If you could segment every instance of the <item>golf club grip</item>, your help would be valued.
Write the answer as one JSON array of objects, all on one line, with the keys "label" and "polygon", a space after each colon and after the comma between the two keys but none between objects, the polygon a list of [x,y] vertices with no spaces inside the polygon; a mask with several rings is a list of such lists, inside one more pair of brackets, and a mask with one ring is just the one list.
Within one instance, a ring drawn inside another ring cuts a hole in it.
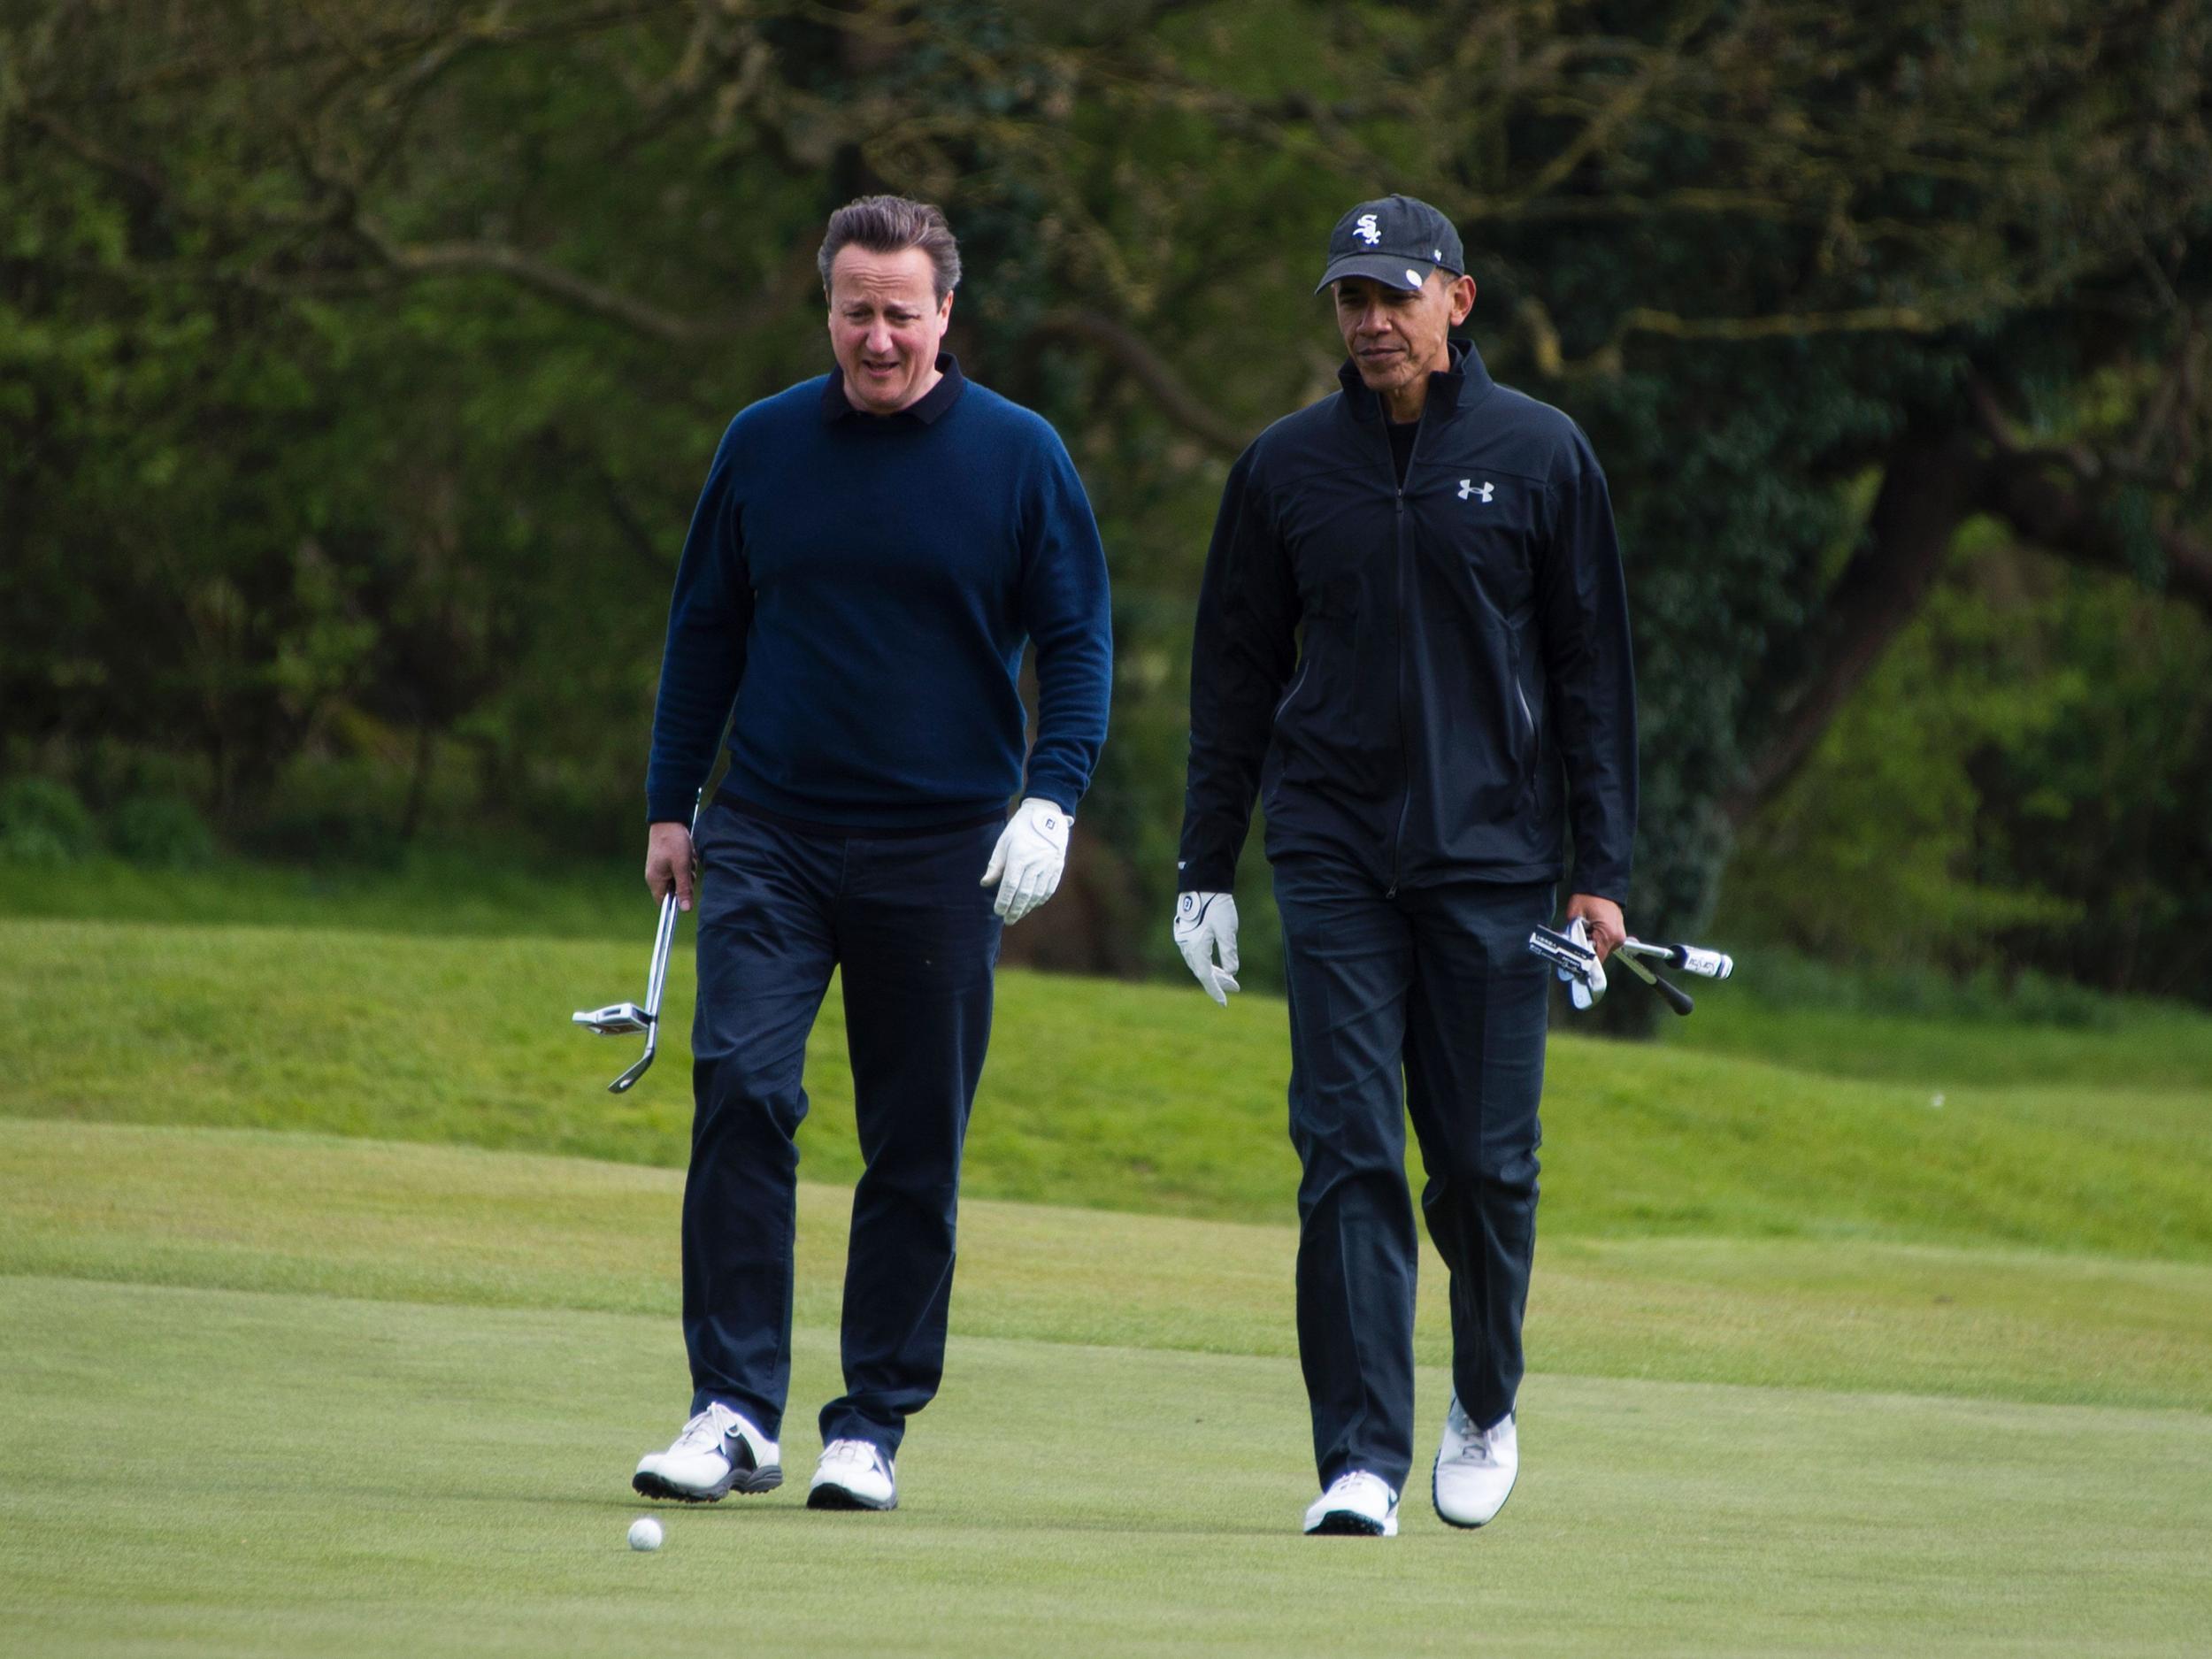
[{"label": "golf club grip", "polygon": [[1670,964],[1701,977],[1719,979],[1728,979],[1732,972],[1732,958],[1725,953],[1686,944],[1674,944],[1665,948]]},{"label": "golf club grip", "polygon": [[1663,976],[1652,972],[1648,977],[1648,982],[1677,1016],[1688,1016],[1694,1011],[1694,1002],[1691,996]]}]

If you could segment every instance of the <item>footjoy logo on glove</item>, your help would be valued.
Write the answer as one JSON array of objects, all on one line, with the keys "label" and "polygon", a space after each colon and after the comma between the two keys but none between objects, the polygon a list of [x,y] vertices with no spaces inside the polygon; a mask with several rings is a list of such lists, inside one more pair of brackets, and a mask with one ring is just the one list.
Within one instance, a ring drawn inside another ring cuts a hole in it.
[{"label": "footjoy logo on glove", "polygon": [[1486,504],[1492,500],[1495,485],[1486,480],[1478,487],[1470,479],[1462,479],[1459,483],[1457,493],[1458,498],[1463,501],[1474,499]]}]

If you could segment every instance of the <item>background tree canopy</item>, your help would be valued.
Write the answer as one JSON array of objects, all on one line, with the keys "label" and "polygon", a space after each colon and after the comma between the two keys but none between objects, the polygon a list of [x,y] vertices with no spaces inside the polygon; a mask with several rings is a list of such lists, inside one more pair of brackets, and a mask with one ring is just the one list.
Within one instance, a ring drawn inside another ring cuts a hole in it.
[{"label": "background tree canopy", "polygon": [[1477,4],[832,4],[724,0],[61,4],[0,8],[0,689],[9,775],[67,779],[101,812],[187,795],[234,846],[267,852],[377,832],[521,834],[592,853],[633,843],[665,595],[693,495],[730,413],[827,363],[813,257],[827,211],[871,188],[941,201],[964,243],[954,343],[972,373],[1056,420],[1092,488],[1118,582],[1116,732],[1086,818],[1075,900],[1033,948],[1064,964],[1126,972],[1159,963],[1179,801],[1189,612],[1226,462],[1264,423],[1333,388],[1338,342],[1311,286],[1328,226],[1351,200],[1398,188],[1433,200],[1460,224],[1481,291],[1471,328],[1495,373],[1575,415],[1611,475],[1636,611],[1647,800],[1632,918],[1648,934],[1730,923],[1842,956],[2036,964],[2116,986],[2212,998],[2212,862],[2200,818],[2212,787],[2212,513],[2202,472],[2212,296],[2211,12],[2201,3]]}]

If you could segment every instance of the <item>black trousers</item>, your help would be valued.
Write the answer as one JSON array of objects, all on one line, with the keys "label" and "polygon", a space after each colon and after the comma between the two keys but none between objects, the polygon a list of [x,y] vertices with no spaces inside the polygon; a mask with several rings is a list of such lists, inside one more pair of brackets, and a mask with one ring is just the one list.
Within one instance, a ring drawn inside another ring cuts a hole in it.
[{"label": "black trousers", "polygon": [[1277,864],[1273,876],[1285,944],[1293,1056],[1289,1129],[1302,1165],[1296,1287],[1301,1358],[1311,1409],[1316,1460],[1323,1486],[1348,1471],[1368,1470],[1402,1491],[1411,1468],[1414,1429],[1413,1334],[1417,1247],[1405,1171],[1404,1124],[1409,1108],[1427,1177],[1421,1204],[1430,1234],[1449,1271],[1455,1392],[1477,1427],[1489,1427],[1511,1410],[1524,1370],[1521,1330],[1533,1247],[1548,983],[1545,965],[1525,949],[1532,927],[1548,920],[1554,897],[1551,883],[1502,885],[1467,881],[1386,894],[1350,866],[1303,857]]},{"label": "black trousers", "polygon": [[779,1439],[788,1383],[798,1129],[809,1106],[802,1079],[805,1044],[834,970],[841,970],[858,1136],[866,1167],[854,1194],[841,1324],[845,1394],[821,1412],[823,1440],[857,1437],[896,1453],[907,1417],[932,1399],[941,1381],[955,1255],[957,1186],[965,1128],[987,1048],[1001,926],[980,879],[1001,827],[995,823],[923,836],[876,838],[796,832],[718,803],[701,819],[697,1002],[693,1037],[695,1115],[682,1220],[683,1324],[698,1411],[719,1400]]}]

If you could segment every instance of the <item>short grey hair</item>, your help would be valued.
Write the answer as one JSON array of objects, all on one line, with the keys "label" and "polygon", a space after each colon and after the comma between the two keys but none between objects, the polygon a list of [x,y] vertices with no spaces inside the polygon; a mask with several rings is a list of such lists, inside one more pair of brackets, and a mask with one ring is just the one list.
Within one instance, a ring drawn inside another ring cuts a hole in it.
[{"label": "short grey hair", "polygon": [[833,265],[839,251],[851,243],[874,253],[892,254],[911,248],[921,248],[933,262],[934,295],[940,304],[956,288],[962,273],[956,241],[942,211],[933,204],[886,194],[856,198],[832,214],[817,261],[826,298],[830,295]]}]

